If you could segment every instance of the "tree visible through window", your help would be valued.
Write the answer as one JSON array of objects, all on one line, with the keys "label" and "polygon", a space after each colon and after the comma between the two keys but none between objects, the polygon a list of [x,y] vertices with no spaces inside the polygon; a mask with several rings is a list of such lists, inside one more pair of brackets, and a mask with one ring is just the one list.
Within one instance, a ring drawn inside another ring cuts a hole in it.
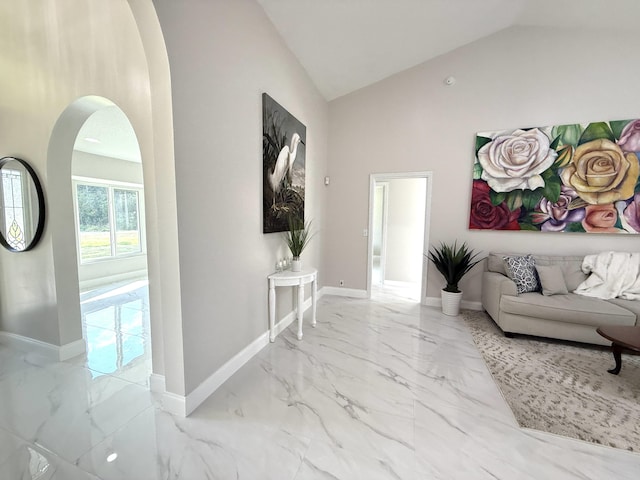
[{"label": "tree visible through window", "polygon": [[80,249],[80,257],[82,262],[93,260],[138,253],[142,252],[139,217],[139,191],[106,186],[83,184],[78,184],[76,191],[77,197]]}]

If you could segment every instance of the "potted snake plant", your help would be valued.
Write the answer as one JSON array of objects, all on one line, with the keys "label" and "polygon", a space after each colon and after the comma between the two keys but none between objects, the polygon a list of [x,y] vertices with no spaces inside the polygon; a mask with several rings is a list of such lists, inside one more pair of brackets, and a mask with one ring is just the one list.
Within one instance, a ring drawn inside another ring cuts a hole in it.
[{"label": "potted snake plant", "polygon": [[433,247],[428,254],[429,259],[443,276],[446,282],[446,286],[441,290],[442,310],[445,315],[456,316],[459,314],[462,293],[458,285],[461,280],[468,271],[482,260],[475,260],[479,254],[469,249],[465,243],[458,247],[457,241],[452,245],[441,242],[440,247]]},{"label": "potted snake plant", "polygon": [[292,261],[291,270],[295,272],[301,271],[302,267],[302,263],[300,259],[301,254],[308,244],[313,236],[310,229],[311,221],[305,222],[298,217],[290,216],[288,220],[289,229],[285,234],[285,240],[292,254]]}]

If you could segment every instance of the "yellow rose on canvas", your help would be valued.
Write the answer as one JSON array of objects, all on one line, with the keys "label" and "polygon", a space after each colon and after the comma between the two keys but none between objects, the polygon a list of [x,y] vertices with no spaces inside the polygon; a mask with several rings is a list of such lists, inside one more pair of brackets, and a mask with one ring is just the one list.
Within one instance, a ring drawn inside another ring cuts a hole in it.
[{"label": "yellow rose on canvas", "polygon": [[562,171],[560,175],[562,180],[565,185],[574,189],[585,202],[595,205],[607,204],[632,197],[639,173],[639,165],[637,156],[633,153],[625,154],[619,146],[607,139],[596,139],[577,147],[571,161]]}]

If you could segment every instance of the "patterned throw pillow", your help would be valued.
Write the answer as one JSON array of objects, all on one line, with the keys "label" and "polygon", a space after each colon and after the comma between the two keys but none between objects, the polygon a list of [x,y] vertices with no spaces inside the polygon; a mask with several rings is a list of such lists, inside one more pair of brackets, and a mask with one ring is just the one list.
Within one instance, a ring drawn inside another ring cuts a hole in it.
[{"label": "patterned throw pillow", "polygon": [[503,257],[505,264],[505,269],[508,275],[516,284],[518,294],[529,292],[533,292],[540,291],[540,285],[535,266],[535,262],[532,255],[527,255],[525,256],[515,256],[511,257],[507,256]]}]

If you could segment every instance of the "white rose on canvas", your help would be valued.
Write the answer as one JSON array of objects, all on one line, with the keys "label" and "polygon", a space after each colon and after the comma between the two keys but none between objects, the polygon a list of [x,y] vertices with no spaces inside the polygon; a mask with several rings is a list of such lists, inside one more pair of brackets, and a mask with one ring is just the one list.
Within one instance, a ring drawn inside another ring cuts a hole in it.
[{"label": "white rose on canvas", "polygon": [[549,139],[539,128],[528,130],[517,130],[508,135],[500,135],[479,149],[478,154],[478,159],[483,169],[481,178],[496,192],[508,192],[518,189],[527,189],[534,190],[545,185],[544,180],[540,174],[552,165],[557,157],[557,153],[551,148]]}]

